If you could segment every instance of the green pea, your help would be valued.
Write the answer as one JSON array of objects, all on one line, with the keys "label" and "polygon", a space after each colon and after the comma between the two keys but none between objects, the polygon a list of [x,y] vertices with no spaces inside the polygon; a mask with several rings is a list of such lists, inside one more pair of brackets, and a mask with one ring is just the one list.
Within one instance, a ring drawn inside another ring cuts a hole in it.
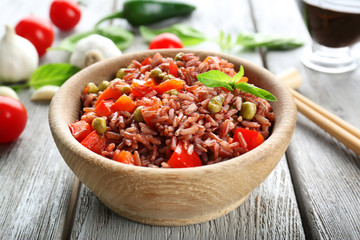
[{"label": "green pea", "polygon": [[110,82],[105,80],[101,82],[98,87],[99,91],[103,91],[104,90],[110,86]]},{"label": "green pea", "polygon": [[134,119],[138,122],[145,122],[142,114],[142,106],[140,106],[136,108],[133,114],[134,114]]},{"label": "green pea", "polygon": [[132,90],[130,85],[124,85],[121,89],[121,93],[128,95],[131,93],[131,89]]},{"label": "green pea", "polygon": [[93,118],[92,125],[93,129],[96,130],[97,133],[102,134],[106,132],[106,127],[107,129],[106,121],[102,118],[98,117],[94,119]]},{"label": "green pea", "polygon": [[90,82],[87,86],[89,87],[89,93],[98,93],[99,89],[98,88],[94,83]]},{"label": "green pea", "polygon": [[116,76],[116,78],[120,78],[121,79],[127,75],[126,71],[125,73],[125,68],[121,68],[117,71]]},{"label": "green pea", "polygon": [[164,81],[175,78],[172,74],[167,74],[163,77],[162,81]]},{"label": "green pea", "polygon": [[179,52],[174,58],[175,61],[183,61],[182,58],[182,56],[185,54],[181,52]]},{"label": "green pea", "polygon": [[222,108],[222,105],[225,100],[225,97],[223,95],[220,95],[212,97],[210,101],[209,102],[207,107],[210,112],[215,113],[220,112]]},{"label": "green pea", "polygon": [[250,120],[255,116],[257,109],[256,105],[254,103],[250,102],[243,102],[241,106],[240,115],[245,119]]},{"label": "green pea", "polygon": [[174,95],[178,95],[179,92],[175,89],[172,89],[167,91],[166,90],[165,94]]},{"label": "green pea", "polygon": [[163,72],[162,71],[160,68],[155,68],[151,70],[150,73],[150,77],[155,79],[159,79],[161,78],[162,80],[162,77],[160,77]]}]

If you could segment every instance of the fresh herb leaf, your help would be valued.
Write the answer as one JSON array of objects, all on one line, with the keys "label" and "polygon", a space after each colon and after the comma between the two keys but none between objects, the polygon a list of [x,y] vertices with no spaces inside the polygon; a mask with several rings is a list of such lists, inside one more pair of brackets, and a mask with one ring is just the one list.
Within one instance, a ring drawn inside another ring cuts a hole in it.
[{"label": "fresh herb leaf", "polygon": [[144,26],[140,26],[139,30],[143,38],[148,42],[149,42],[156,36],[162,33],[172,33],[179,37],[184,45],[186,46],[190,46],[198,44],[206,40],[207,39],[205,35],[199,31],[193,28],[183,24],[175,24],[167,28],[159,29],[152,29]]},{"label": "fresh herb leaf", "polygon": [[51,50],[62,50],[66,51],[73,52],[78,41],[92,34],[98,34],[108,38],[111,39],[120,50],[124,50],[128,48],[132,43],[134,36],[132,33],[126,30],[116,26],[107,26],[105,27],[97,28],[89,31],[77,34],[71,35],[72,36],[66,38],[62,41],[60,42],[59,46],[48,49]]},{"label": "fresh herb leaf", "polygon": [[227,90],[232,91],[238,89],[269,101],[277,101],[276,97],[272,95],[272,94],[265,90],[244,82],[238,82],[244,75],[244,71],[243,66],[241,66],[239,72],[232,78],[220,71],[216,70],[211,70],[207,72],[197,75],[197,79],[207,87],[225,87]]},{"label": "fresh herb leaf", "polygon": [[289,37],[278,35],[272,35],[257,33],[241,33],[237,35],[236,44],[238,44],[244,47],[248,48],[265,47],[269,49],[278,50],[286,50],[296,48],[301,46],[305,43],[297,39]]},{"label": "fresh herb leaf", "polygon": [[228,90],[232,92],[233,88],[231,85],[231,77],[220,71],[216,70],[210,70],[210,71],[197,75],[197,79],[205,85],[209,87],[224,87]]},{"label": "fresh herb leaf", "polygon": [[54,63],[50,64],[47,64],[43,65],[36,69],[34,73],[32,75],[28,84],[28,85],[34,87],[32,88],[37,89],[43,86],[48,85],[53,85],[60,86],[69,78],[79,71],[80,71],[80,69],[67,63]]},{"label": "fresh herb leaf", "polygon": [[240,82],[234,86],[238,89],[248,93],[250,93],[256,96],[264,99],[270,101],[275,101],[277,100],[275,96],[272,95],[272,94],[265,90],[254,86],[244,82]]},{"label": "fresh herb leaf", "polygon": [[239,72],[232,78],[232,81],[236,83],[244,76],[244,69],[242,65],[241,64]]}]

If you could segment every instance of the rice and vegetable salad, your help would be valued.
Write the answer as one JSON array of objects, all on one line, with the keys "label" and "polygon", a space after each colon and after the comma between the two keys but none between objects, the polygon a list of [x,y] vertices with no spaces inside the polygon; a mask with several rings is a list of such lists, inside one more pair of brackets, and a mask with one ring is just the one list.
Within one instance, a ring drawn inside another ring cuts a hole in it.
[{"label": "rice and vegetable salad", "polygon": [[210,56],[203,60],[191,53],[179,53],[173,58],[165,58],[158,53],[141,61],[133,60],[130,65],[119,69],[114,80],[110,81],[103,81],[98,85],[90,82],[84,89],[81,98],[82,104],[81,119],[69,125],[72,135],[85,147],[105,157],[125,164],[148,167],[178,168],[199,166],[217,163],[230,159],[245,153],[261,144],[269,135],[269,130],[274,120],[275,116],[268,101],[276,101],[275,97],[268,92],[249,84],[242,67],[236,72],[233,64],[216,56]]}]

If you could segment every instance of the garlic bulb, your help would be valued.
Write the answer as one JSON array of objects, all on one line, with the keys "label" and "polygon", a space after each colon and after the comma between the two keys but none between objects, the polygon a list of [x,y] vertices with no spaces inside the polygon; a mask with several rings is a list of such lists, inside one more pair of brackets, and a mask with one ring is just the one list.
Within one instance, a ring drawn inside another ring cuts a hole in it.
[{"label": "garlic bulb", "polygon": [[113,57],[118,56],[122,54],[113,41],[108,38],[102,36],[97,34],[94,34],[82,39],[76,44],[75,49],[70,58],[70,64],[78,67],[83,68],[101,60]]},{"label": "garlic bulb", "polygon": [[12,27],[6,24],[6,32],[4,36],[0,42],[0,83],[14,83],[25,80],[28,80],[37,67],[38,65],[39,58],[36,50],[32,43],[26,39],[17,35]]}]

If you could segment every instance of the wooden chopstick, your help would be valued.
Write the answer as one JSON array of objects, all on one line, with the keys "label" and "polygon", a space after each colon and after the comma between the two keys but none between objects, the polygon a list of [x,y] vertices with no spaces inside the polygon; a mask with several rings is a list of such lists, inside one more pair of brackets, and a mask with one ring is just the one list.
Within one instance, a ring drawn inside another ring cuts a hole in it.
[{"label": "wooden chopstick", "polygon": [[295,88],[301,86],[301,77],[299,73],[296,69],[292,69],[278,75],[279,79],[283,81],[289,88],[294,98],[298,111],[300,112],[324,130],[341,142],[347,147],[353,151],[360,156],[360,130],[333,114],[329,112],[320,106],[294,90],[289,87]]}]

